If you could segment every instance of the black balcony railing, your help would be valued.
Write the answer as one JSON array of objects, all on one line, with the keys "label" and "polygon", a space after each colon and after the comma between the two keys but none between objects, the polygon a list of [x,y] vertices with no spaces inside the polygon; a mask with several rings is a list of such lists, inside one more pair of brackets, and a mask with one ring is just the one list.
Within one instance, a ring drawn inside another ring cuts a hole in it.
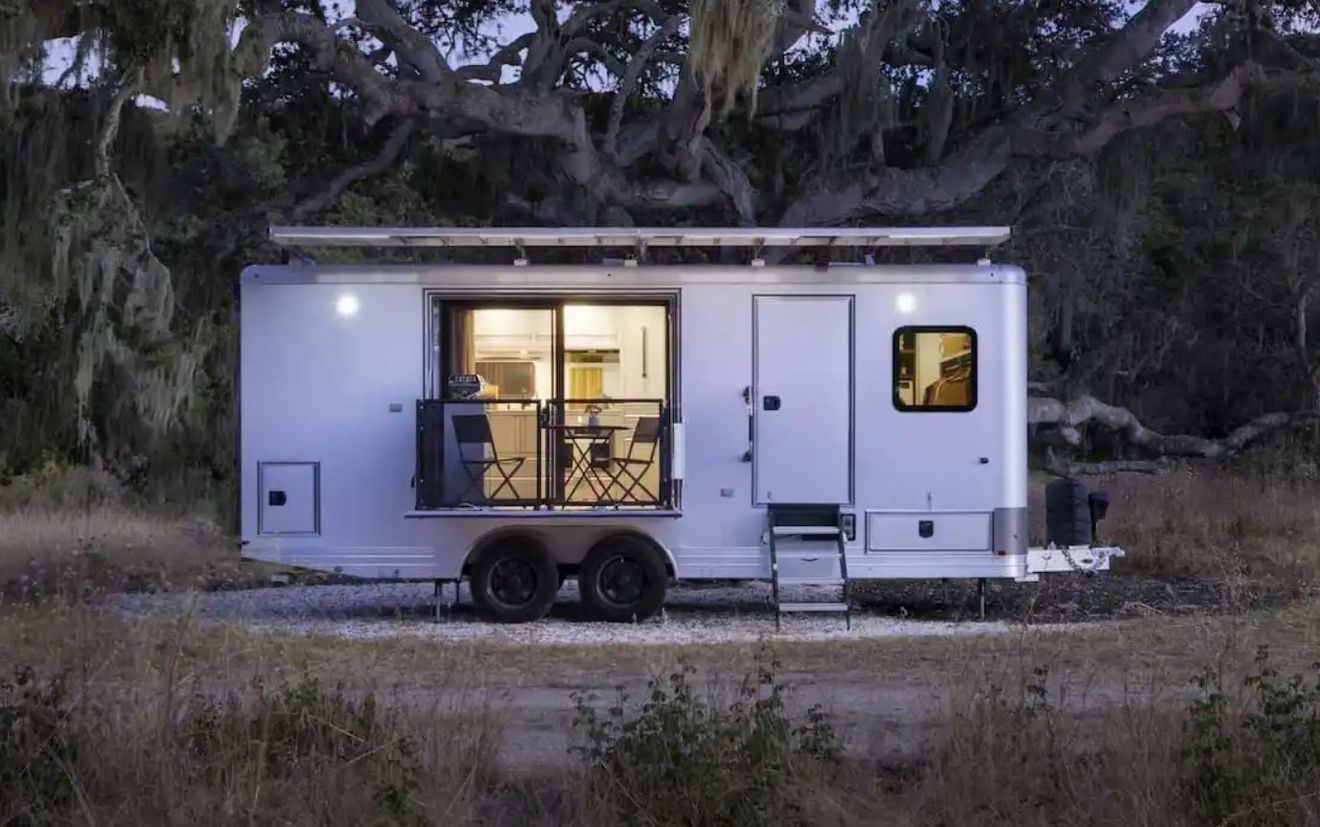
[{"label": "black balcony railing", "polygon": [[498,398],[425,400],[417,402],[417,509],[422,510],[466,508],[572,508],[664,509],[672,507],[671,422],[662,399],[571,399],[546,401]]}]

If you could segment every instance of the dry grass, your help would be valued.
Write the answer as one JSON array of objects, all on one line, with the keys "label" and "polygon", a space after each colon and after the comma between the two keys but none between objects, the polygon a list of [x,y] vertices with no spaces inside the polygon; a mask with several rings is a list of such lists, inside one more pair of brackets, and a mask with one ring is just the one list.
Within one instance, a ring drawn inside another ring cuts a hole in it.
[{"label": "dry grass", "polygon": [[874,813],[880,822],[899,824],[1003,824],[1026,825],[1087,824],[1155,824],[1171,826],[1189,823],[1179,785],[1177,748],[1182,736],[1179,716],[1141,699],[1123,703],[1098,718],[1088,719],[1058,713],[1027,684],[1008,691],[995,689],[964,692],[950,707],[930,741],[927,762],[918,776],[879,799],[891,808],[888,815]]},{"label": "dry grass", "polygon": [[[1134,474],[1084,480],[1092,490],[1106,490],[1112,499],[1109,516],[1101,526],[1101,540],[1118,544],[1131,551],[1123,566],[1154,573],[1219,577],[1277,578],[1310,584],[1320,582],[1320,485],[1272,482],[1194,470],[1181,470],[1155,475]],[[1031,484],[1032,541],[1037,544],[1044,540],[1043,478],[1036,478]]]},{"label": "dry grass", "polygon": [[218,525],[205,501],[186,509],[148,500],[145,494],[131,492],[103,471],[61,464],[52,459],[22,475],[8,475],[0,456],[0,595],[79,596],[98,589],[215,588],[239,586],[269,576],[271,567],[240,565],[237,542]]},{"label": "dry grass", "polygon": [[[1320,824],[1320,733],[1290,724],[1289,749],[1279,749],[1238,724],[1260,707],[1238,690],[1256,649],[1267,645],[1285,673],[1306,668],[1320,649],[1320,602],[1305,601],[1264,613],[1150,619],[1063,633],[1024,629],[1016,636],[778,645],[774,675],[795,690],[842,691],[830,719],[842,730],[880,732],[873,742],[853,743],[838,762],[796,753],[784,741],[733,743],[762,725],[756,717],[726,719],[728,754],[715,742],[690,761],[694,738],[665,740],[677,727],[658,727],[617,761],[591,764],[568,756],[537,771],[510,762],[509,752],[566,722],[564,710],[519,709],[499,700],[505,689],[598,690],[606,697],[617,683],[644,693],[645,682],[689,662],[711,697],[723,698],[761,663],[747,646],[526,648],[419,640],[367,641],[254,634],[190,621],[126,623],[75,601],[0,605],[0,680],[30,664],[43,682],[63,675],[69,692],[41,739],[14,744],[13,692],[0,704],[0,798],[0,823],[147,824],[731,824],[741,812],[764,824],[1150,824]],[[1311,580],[1320,566],[1320,524],[1309,487],[1268,487],[1223,477],[1183,473],[1090,482],[1114,497],[1105,536],[1130,549],[1129,566],[1155,573]],[[0,579],[50,567],[102,587],[134,570],[175,584],[237,558],[218,533],[182,529],[187,523],[106,503],[79,511],[30,504],[0,515]],[[1194,767],[1187,763],[1199,693],[1188,680],[1209,665],[1222,677],[1226,698],[1220,751]],[[677,779],[687,766],[703,766],[700,778],[720,778],[725,764],[753,780],[727,801],[735,785],[685,783],[674,796],[659,795],[644,770],[649,760]],[[934,707],[886,709],[887,698],[933,698]],[[788,706],[779,720],[791,730],[803,723],[800,707]],[[1224,801],[1207,799],[1206,789],[1232,792]],[[15,787],[5,765],[27,773]],[[767,797],[759,782],[787,792]],[[724,716],[716,703],[700,714]],[[636,720],[635,702],[620,720]]]},{"label": "dry grass", "polygon": [[[91,585],[98,588],[230,587],[263,581],[274,569],[240,561],[235,541],[208,518],[134,507],[102,481],[88,481],[68,471],[39,492],[33,484],[0,488],[0,588],[12,593],[22,577],[25,590],[47,592]],[[1308,585],[1320,583],[1320,484],[1263,481],[1218,473],[1182,470],[1156,475],[1126,475],[1085,480],[1091,488],[1109,491],[1112,502],[1110,516],[1101,527],[1102,539],[1123,545],[1131,554],[1118,566],[1148,573],[1232,579],[1277,580]],[[1044,541],[1043,476],[1031,480],[1032,543]]]},{"label": "dry grass", "polygon": [[[179,623],[126,624],[75,606],[11,608],[0,623],[0,679],[35,656],[41,676],[65,675],[68,692],[53,728],[22,763],[49,786],[0,788],[0,824],[21,811],[38,818],[11,823],[134,824],[741,824],[1203,824],[1186,762],[1191,677],[1207,664],[1235,677],[1250,667],[1248,651],[1261,642],[1296,646],[1279,659],[1299,663],[1315,646],[1297,635],[1316,611],[1220,626],[1159,622],[1094,636],[1035,635],[922,649],[848,646],[775,647],[775,681],[818,682],[840,664],[872,682],[891,683],[897,676],[942,695],[915,741],[896,750],[889,735],[855,746],[838,761],[799,752],[773,730],[807,723],[792,708],[766,716],[726,717],[716,700],[736,697],[729,687],[767,663],[765,655],[733,647],[706,647],[691,653],[700,670],[693,683],[705,713],[686,703],[667,708],[688,726],[654,726],[603,764],[569,757],[532,775],[502,760],[505,747],[538,735],[524,726],[529,714],[499,705],[498,689],[531,680],[539,653],[505,648],[416,644],[398,647],[294,637],[257,636]],[[1310,775],[1297,776],[1250,740],[1238,740],[1223,757],[1284,774],[1269,790],[1285,803],[1267,811],[1237,813],[1227,824],[1320,824]],[[628,677],[672,673],[682,653],[649,653],[649,664],[621,658],[617,673],[572,650],[552,654],[563,677],[603,688]],[[707,768],[668,795],[642,771],[646,762],[662,762],[668,777],[682,778],[686,767]],[[734,770],[746,777],[735,800],[724,799],[734,785],[697,782]],[[722,734],[694,748],[706,720]],[[1234,714],[1250,707],[1231,692]],[[14,710],[0,696],[0,717]],[[637,721],[636,704],[620,720]]]},{"label": "dry grass", "polygon": [[477,805],[493,794],[500,779],[495,756],[502,738],[497,720],[476,709],[453,715],[442,703],[411,707],[390,696],[348,694],[310,677],[280,679],[248,674],[245,687],[210,685],[181,670],[177,652],[161,652],[159,675],[144,685],[92,682],[97,670],[73,678],[67,701],[58,707],[55,734],[10,745],[9,761],[33,768],[0,792],[0,823],[75,824],[470,824],[482,822]]},{"label": "dry grass", "polygon": [[166,588],[198,585],[213,588],[239,584],[262,574],[255,565],[242,572],[236,544],[207,519],[173,517],[112,505],[102,505],[83,510],[31,507],[0,512],[0,591],[43,595],[80,594],[87,588]]}]

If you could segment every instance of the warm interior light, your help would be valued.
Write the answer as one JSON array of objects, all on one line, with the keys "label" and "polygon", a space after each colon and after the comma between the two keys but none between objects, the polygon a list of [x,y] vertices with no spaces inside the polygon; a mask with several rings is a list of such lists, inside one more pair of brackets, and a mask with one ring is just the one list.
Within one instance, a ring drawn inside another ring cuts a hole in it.
[{"label": "warm interior light", "polygon": [[916,308],[916,299],[913,294],[904,292],[898,295],[896,302],[896,308],[900,314],[910,314],[914,312]]},{"label": "warm interior light", "polygon": [[339,297],[336,303],[336,309],[339,315],[343,317],[351,317],[357,314],[360,308],[360,303],[356,296],[349,294],[344,294]]}]

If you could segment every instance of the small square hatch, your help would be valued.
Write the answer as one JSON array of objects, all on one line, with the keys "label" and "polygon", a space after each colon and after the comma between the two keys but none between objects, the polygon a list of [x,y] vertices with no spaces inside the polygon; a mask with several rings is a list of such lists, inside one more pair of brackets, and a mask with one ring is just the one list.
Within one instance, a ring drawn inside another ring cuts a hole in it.
[{"label": "small square hatch", "polygon": [[319,535],[319,462],[263,462],[258,465],[259,510],[258,533],[264,535]]}]

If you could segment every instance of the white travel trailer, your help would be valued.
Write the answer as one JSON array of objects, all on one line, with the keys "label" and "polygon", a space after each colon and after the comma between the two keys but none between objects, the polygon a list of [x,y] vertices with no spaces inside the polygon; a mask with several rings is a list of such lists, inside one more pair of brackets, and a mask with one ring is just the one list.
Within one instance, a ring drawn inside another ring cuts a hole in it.
[{"label": "white travel trailer", "polygon": [[[1096,546],[1087,524],[1045,549],[1027,548],[1026,287],[1023,270],[983,259],[964,264],[884,266],[827,261],[834,249],[916,245],[972,248],[978,255],[1009,237],[1006,227],[877,229],[411,229],[271,228],[272,239],[296,250],[319,246],[505,246],[517,257],[509,265],[317,265],[298,253],[288,265],[247,267],[241,282],[241,483],[243,552],[250,558],[361,577],[469,583],[480,614],[505,622],[538,619],[549,609],[565,577],[577,577],[583,602],[601,619],[636,620],[656,612],[672,579],[768,579],[778,611],[847,611],[850,580],[902,578],[1036,579],[1041,571],[1103,570],[1120,549]],[[748,247],[747,264],[648,265],[648,247]],[[625,249],[628,257],[589,265],[537,265],[526,258],[535,247]],[[767,267],[762,248],[815,248],[818,264]]]}]

